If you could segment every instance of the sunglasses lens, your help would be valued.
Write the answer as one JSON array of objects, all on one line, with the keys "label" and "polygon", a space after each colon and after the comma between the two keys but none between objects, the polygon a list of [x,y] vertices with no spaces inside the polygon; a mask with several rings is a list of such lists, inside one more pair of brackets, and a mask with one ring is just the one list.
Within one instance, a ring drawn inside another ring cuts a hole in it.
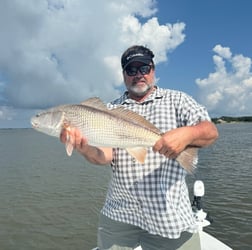
[{"label": "sunglasses lens", "polygon": [[135,76],[137,73],[138,69],[135,67],[129,67],[125,69],[128,76]]},{"label": "sunglasses lens", "polygon": [[142,74],[149,74],[151,69],[151,66],[149,65],[143,65],[145,66],[141,66],[139,69],[139,70],[141,73]]},{"label": "sunglasses lens", "polygon": [[151,65],[142,65],[144,66],[136,67],[127,67],[125,70],[128,76],[134,76],[136,75],[139,70],[142,75],[147,74],[149,74],[151,70]]}]

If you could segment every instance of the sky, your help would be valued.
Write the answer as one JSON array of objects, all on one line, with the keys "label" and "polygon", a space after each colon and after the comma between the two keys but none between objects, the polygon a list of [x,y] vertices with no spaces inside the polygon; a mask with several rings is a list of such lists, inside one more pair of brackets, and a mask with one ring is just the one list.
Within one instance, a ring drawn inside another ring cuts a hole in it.
[{"label": "sky", "polygon": [[136,44],[144,45],[150,48],[155,54],[157,85],[161,87],[179,90],[187,93],[207,108],[211,117],[252,115],[252,72],[251,68],[252,58],[252,17],[251,13],[252,1],[248,0],[132,0],[23,0],[0,0],[0,128],[17,128],[30,127],[30,117],[39,111],[59,104],[78,103],[90,97],[99,96],[105,103],[114,99],[125,91],[120,64],[120,55],[130,46]]}]

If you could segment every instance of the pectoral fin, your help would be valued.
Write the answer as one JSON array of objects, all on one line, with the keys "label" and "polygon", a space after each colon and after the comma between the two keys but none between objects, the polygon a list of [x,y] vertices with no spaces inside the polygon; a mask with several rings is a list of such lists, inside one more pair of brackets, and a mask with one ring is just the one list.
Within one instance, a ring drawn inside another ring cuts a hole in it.
[{"label": "pectoral fin", "polygon": [[73,151],[73,145],[70,143],[66,143],[65,146],[66,152],[68,156],[71,156]]},{"label": "pectoral fin", "polygon": [[134,158],[140,163],[143,164],[145,160],[147,152],[146,148],[138,147],[134,148],[126,148],[126,151]]},{"label": "pectoral fin", "polygon": [[73,151],[73,141],[70,133],[70,129],[71,131],[70,127],[67,127],[66,130],[67,131],[66,136],[66,141],[65,146],[66,152],[68,156],[71,156]]}]

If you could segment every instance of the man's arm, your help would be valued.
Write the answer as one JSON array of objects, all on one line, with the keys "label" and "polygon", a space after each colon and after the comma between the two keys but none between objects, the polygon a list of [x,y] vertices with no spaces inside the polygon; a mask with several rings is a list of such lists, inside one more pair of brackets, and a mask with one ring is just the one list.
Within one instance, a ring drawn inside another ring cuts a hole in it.
[{"label": "man's arm", "polygon": [[158,152],[170,158],[176,158],[186,147],[190,146],[201,147],[205,147],[211,145],[218,137],[218,132],[216,126],[212,122],[208,121],[203,121],[193,126],[187,126],[174,129],[167,132],[157,141],[153,148],[154,152]]},{"label": "man's arm", "polygon": [[100,148],[88,145],[88,141],[83,137],[78,129],[73,128],[69,131],[65,129],[63,129],[61,133],[60,138],[61,142],[65,144],[68,142],[70,142],[74,149],[75,149],[90,162],[94,164],[102,165],[106,165],[111,163],[113,155],[112,148]]}]

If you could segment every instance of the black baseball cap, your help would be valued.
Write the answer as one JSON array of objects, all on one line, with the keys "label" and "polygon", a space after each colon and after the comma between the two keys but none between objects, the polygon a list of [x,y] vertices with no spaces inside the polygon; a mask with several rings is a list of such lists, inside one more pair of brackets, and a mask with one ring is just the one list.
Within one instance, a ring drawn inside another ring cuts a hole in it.
[{"label": "black baseball cap", "polygon": [[123,54],[121,58],[121,65],[123,69],[124,70],[130,63],[135,62],[141,62],[148,65],[151,63],[154,65],[153,59],[154,55],[152,51],[145,47],[140,45],[136,45],[127,49]]}]

